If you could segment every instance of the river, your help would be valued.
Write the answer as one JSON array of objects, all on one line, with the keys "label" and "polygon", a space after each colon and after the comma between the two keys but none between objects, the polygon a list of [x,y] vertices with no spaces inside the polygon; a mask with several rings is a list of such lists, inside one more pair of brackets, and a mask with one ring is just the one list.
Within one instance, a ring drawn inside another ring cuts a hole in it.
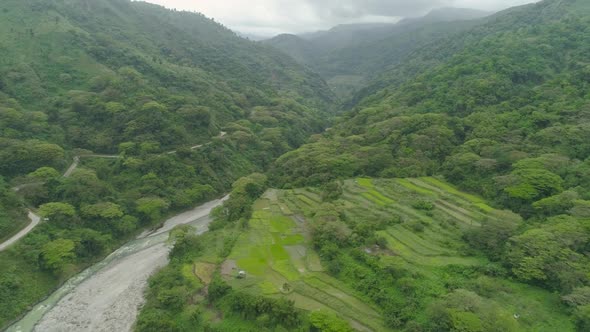
[{"label": "river", "polygon": [[8,332],[25,332],[34,331],[51,332],[80,331],[114,331],[121,332],[130,331],[136,319],[139,309],[144,302],[144,294],[149,276],[167,264],[170,246],[167,242],[169,233],[176,225],[189,224],[196,228],[198,233],[206,232],[211,221],[209,214],[213,208],[220,206],[227,197],[209,202],[167,220],[162,228],[152,233],[145,233],[121,247],[103,260],[70,279],[44,301],[38,304],[19,321],[7,329]]}]

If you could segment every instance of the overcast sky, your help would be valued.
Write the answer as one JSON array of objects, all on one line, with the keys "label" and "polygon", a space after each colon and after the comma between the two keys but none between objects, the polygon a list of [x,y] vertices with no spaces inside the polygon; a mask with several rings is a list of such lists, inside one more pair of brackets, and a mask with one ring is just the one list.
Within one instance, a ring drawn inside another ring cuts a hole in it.
[{"label": "overcast sky", "polygon": [[401,17],[421,16],[432,9],[443,7],[453,7],[470,8],[495,11],[513,6],[534,2],[536,0],[146,0],[166,7],[200,12],[210,17],[236,31],[248,34],[264,36],[271,36],[281,33],[299,33],[327,29],[336,25],[346,23],[371,22],[395,22]]}]

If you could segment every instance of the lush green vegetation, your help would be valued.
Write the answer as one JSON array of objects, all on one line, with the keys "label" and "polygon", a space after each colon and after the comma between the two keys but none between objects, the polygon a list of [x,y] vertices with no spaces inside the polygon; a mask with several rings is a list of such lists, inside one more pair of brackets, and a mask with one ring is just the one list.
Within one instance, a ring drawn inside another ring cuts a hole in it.
[{"label": "lush green vegetation", "polygon": [[[147,304],[137,326],[137,331],[150,331],[165,317],[166,328],[172,331],[213,330],[250,330],[255,326],[270,330],[307,331],[391,330],[430,331],[462,330],[467,331],[570,331],[575,328],[568,316],[567,305],[553,292],[508,280],[509,270],[484,256],[488,249],[480,247],[498,245],[517,232],[522,225],[522,218],[515,213],[492,209],[479,197],[463,193],[446,183],[433,178],[382,180],[362,178],[333,183],[321,190],[314,188],[287,190],[270,189],[252,205],[253,210],[247,222],[237,217],[203,236],[197,237],[184,230],[180,230],[170,266],[152,278]],[[242,189],[259,175],[238,181],[231,196],[248,205],[261,192],[257,189],[248,194]],[[170,291],[183,295],[174,306],[168,305]],[[331,315],[330,323],[318,324],[318,316]],[[235,209],[235,201],[226,205],[222,210]],[[486,242],[479,242],[477,236],[485,236]],[[524,243],[514,236],[513,243]],[[172,274],[177,281],[170,286]],[[240,277],[240,271],[246,271],[246,277]],[[580,300],[582,294],[570,298]]]},{"label": "lush green vegetation", "polygon": [[[483,20],[457,23],[407,22],[396,32],[382,26],[380,40],[345,46],[330,45],[339,62],[325,54],[321,68],[346,92],[373,81],[348,102],[352,108],[322,135],[335,99],[321,78],[278,51],[243,39],[201,15],[168,11],[156,6],[124,0],[71,1],[7,0],[0,7],[0,170],[0,240],[24,226],[24,204],[8,186],[26,184],[18,193],[47,220],[10,250],[0,253],[0,327],[5,325],[71,275],[99,259],[144,229],[157,226],[166,216],[232,190],[231,198],[215,213],[210,232],[198,237],[186,226],[172,232],[171,264],[151,279],[147,303],[136,324],[137,331],[345,331],[356,330],[455,331],[586,331],[590,325],[590,140],[588,136],[590,101],[590,7],[585,0],[550,0],[501,12]],[[61,175],[73,156],[83,156],[80,166],[68,178]]]},{"label": "lush green vegetation", "polygon": [[[16,197],[10,187],[25,184],[19,192],[29,206],[36,207],[47,221],[10,249],[0,254],[0,298],[0,328],[4,326],[76,272],[103,257],[147,227],[155,227],[167,216],[227,192],[235,180],[253,172],[265,170],[276,157],[302,144],[310,134],[322,131],[331,108],[332,94],[321,78],[278,51],[237,37],[233,32],[199,14],[172,11],[146,3],[123,0],[72,1],[36,0],[25,1],[9,0],[0,5],[0,130],[0,238],[4,240],[26,225],[22,199]],[[68,178],[60,175],[77,155],[83,156],[79,167]]]},{"label": "lush green vegetation", "polygon": [[[582,1],[547,1],[497,14],[484,24],[446,40],[447,45],[436,43],[422,50],[411,60],[394,68],[363,93],[367,96],[336,126],[323,136],[315,136],[310,143],[279,158],[272,174],[274,182],[287,188],[308,185],[318,185],[350,176],[410,177],[440,174],[462,189],[481,194],[495,205],[521,214],[528,221],[520,226],[512,225],[503,219],[492,219],[478,228],[465,232],[464,237],[473,248],[481,250],[516,280],[557,292],[566,298],[579,298],[589,284],[587,246],[590,237],[588,216],[585,212],[590,191],[587,185],[588,159],[586,132],[588,107],[590,99],[588,69],[590,8]],[[400,182],[408,188],[423,193],[429,190],[457,192],[433,180],[422,180],[421,186],[412,181]],[[579,331],[583,331],[587,323],[584,314],[588,302],[582,301],[576,304],[569,303]],[[368,201],[381,205],[387,202],[370,192],[364,195]],[[474,201],[484,213],[491,210],[480,201]],[[423,247],[419,253],[425,254],[436,248]],[[413,231],[421,232],[419,224]]]}]

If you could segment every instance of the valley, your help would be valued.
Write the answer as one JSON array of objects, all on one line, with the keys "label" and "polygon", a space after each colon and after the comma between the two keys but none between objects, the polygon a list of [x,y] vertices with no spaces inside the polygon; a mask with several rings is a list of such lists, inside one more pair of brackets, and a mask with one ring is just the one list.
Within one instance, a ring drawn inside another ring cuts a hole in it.
[{"label": "valley", "polygon": [[[590,327],[590,8],[586,0],[545,0],[495,11],[426,5],[413,16],[409,8],[391,4],[391,9],[407,11],[405,16],[377,17],[384,22],[347,21],[324,31],[282,35],[253,42],[203,14],[129,0],[7,0],[0,4],[0,225],[0,331],[267,332],[350,332],[354,331],[451,332],[589,331]],[[340,15],[341,4],[308,3],[307,11],[324,5]],[[288,22],[304,12],[292,10]],[[296,0],[287,8],[301,8]],[[376,9],[364,3],[366,13]],[[361,6],[353,0],[349,9]]]}]

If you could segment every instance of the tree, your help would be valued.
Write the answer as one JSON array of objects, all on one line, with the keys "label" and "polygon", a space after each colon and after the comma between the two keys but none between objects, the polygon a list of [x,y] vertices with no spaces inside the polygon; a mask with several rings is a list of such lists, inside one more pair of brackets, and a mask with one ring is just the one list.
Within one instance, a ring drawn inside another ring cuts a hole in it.
[{"label": "tree", "polygon": [[312,326],[312,331],[323,332],[350,332],[354,331],[346,321],[339,317],[333,314],[322,311],[315,311],[309,314],[309,320]]},{"label": "tree", "polygon": [[90,229],[83,228],[75,231],[74,234],[77,243],[76,248],[77,256],[81,257],[90,258],[98,256],[105,252],[111,239],[111,235],[101,234],[100,232]]},{"label": "tree", "polygon": [[170,236],[175,242],[174,246],[170,252],[169,257],[174,260],[180,262],[187,261],[187,262],[201,254],[203,248],[200,236],[195,234],[196,230],[190,226],[185,225],[176,227],[170,234]]},{"label": "tree", "polygon": [[574,207],[575,203],[579,196],[576,192],[570,190],[550,197],[545,198],[533,203],[533,207],[538,211],[547,216],[562,214],[566,212]]},{"label": "tree", "polygon": [[67,265],[73,261],[76,256],[74,252],[75,247],[75,243],[71,240],[65,239],[59,239],[48,243],[43,246],[41,253],[41,260],[44,267],[58,273],[62,272]]},{"label": "tree", "polygon": [[563,180],[557,175],[545,169],[517,169],[511,175],[516,178],[516,183],[504,189],[510,199],[516,199],[528,203],[560,193],[563,189]]},{"label": "tree", "polygon": [[109,194],[110,190],[103,181],[100,180],[94,170],[79,168],[74,171],[70,177],[62,179],[60,184],[56,189],[57,198],[63,201],[66,201],[78,207],[85,204],[94,204],[103,200],[102,198]]},{"label": "tree", "polygon": [[28,178],[39,181],[46,181],[52,179],[56,179],[60,177],[61,175],[58,171],[53,168],[49,167],[42,167],[27,175]]},{"label": "tree", "polygon": [[590,329],[590,305],[579,306],[575,311],[574,314],[575,323],[577,331],[582,332],[589,331]]},{"label": "tree", "polygon": [[209,285],[208,290],[208,300],[213,303],[225,296],[229,294],[232,290],[231,286],[227,285],[220,276],[216,274]]},{"label": "tree", "polygon": [[211,110],[207,107],[190,107],[186,106],[181,108],[178,112],[183,118],[191,128],[207,128],[211,123]]},{"label": "tree", "polygon": [[161,198],[155,197],[150,197],[146,198],[142,198],[136,201],[136,207],[137,211],[141,213],[149,219],[149,220],[154,221],[160,218],[163,212],[169,207],[169,203],[165,200]]},{"label": "tree", "polygon": [[124,213],[121,207],[117,204],[109,202],[105,202],[89,205],[83,206],[81,209],[81,213],[83,217],[94,219],[109,220],[117,219],[123,217]]},{"label": "tree", "polygon": [[500,260],[504,251],[504,247],[508,239],[517,234],[518,227],[522,219],[517,215],[506,210],[502,215],[498,215],[483,222],[481,227],[469,229],[465,232],[464,237],[471,246],[481,250],[493,260]]},{"label": "tree", "polygon": [[569,306],[573,308],[586,305],[590,305],[590,287],[585,286],[583,287],[577,288],[572,291],[572,293],[562,297],[562,301]]},{"label": "tree", "polygon": [[75,208],[71,205],[67,203],[55,202],[42,204],[39,209],[39,213],[43,218],[47,218],[49,222],[64,226],[75,219],[76,213]]},{"label": "tree", "polygon": [[552,288],[567,292],[583,285],[590,270],[588,258],[584,255],[587,242],[590,238],[590,234],[587,222],[564,216],[550,218],[543,227],[531,229],[520,235],[513,237],[508,241],[505,259],[511,268],[516,277],[523,281],[542,283]]},{"label": "tree", "polygon": [[321,193],[322,200],[327,202],[337,200],[343,194],[343,190],[341,184],[337,181],[332,181],[323,186],[322,191],[322,195]]}]

